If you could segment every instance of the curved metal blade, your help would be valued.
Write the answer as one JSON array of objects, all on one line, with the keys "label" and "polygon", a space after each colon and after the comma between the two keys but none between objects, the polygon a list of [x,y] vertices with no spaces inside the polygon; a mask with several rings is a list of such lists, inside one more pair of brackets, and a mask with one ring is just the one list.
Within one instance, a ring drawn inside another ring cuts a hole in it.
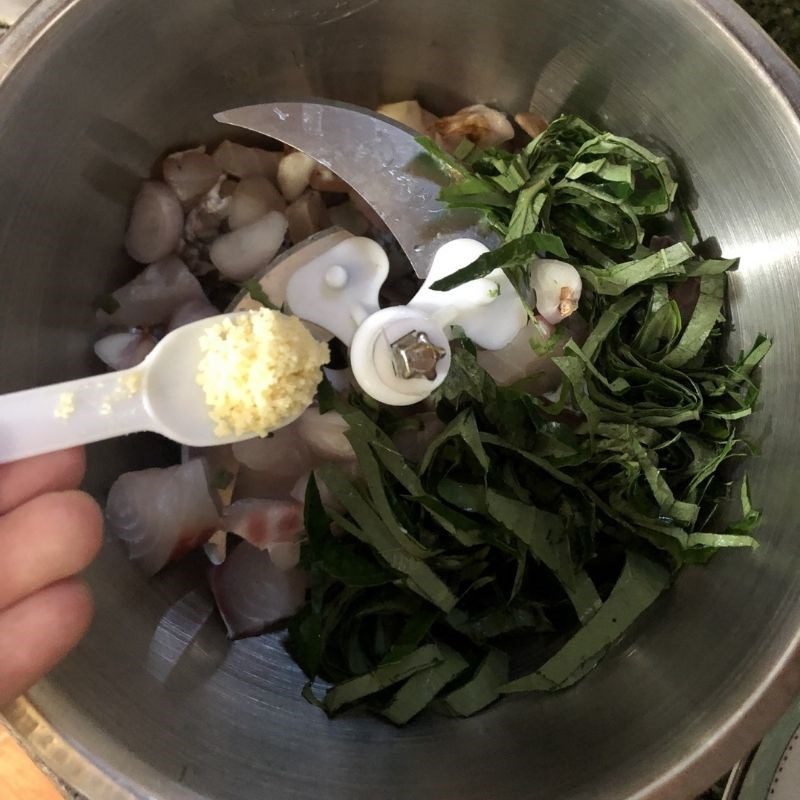
[{"label": "curved metal blade", "polygon": [[468,210],[451,212],[438,199],[440,188],[446,181],[424,150],[416,141],[414,131],[389,119],[356,106],[330,101],[308,101],[267,103],[230,110],[215,115],[216,120],[264,134],[307,154],[331,170],[356,190],[384,221],[404,251],[418,276],[423,279],[428,273],[435,251],[449,239],[464,237],[478,239],[491,248],[498,246],[497,238],[480,223],[478,214]]}]

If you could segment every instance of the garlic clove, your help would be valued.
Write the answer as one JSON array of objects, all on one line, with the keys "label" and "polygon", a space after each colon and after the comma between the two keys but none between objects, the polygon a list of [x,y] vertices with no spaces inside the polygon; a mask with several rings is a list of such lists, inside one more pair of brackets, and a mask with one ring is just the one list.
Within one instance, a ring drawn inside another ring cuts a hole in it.
[{"label": "garlic clove", "polygon": [[288,225],[286,217],[277,211],[271,211],[259,220],[237,230],[224,234],[214,241],[210,249],[210,257],[213,264],[225,277],[235,281],[242,281],[251,278],[259,269],[267,266],[282,246]]},{"label": "garlic clove", "polygon": [[577,310],[582,291],[582,283],[578,271],[568,263],[551,259],[536,259],[531,266],[531,285],[536,297],[536,310],[548,323],[556,325],[572,315]]},{"label": "garlic clove", "polygon": [[427,128],[423,114],[423,109],[416,100],[410,100],[386,104],[382,105],[377,108],[377,113],[392,119],[418,132],[423,134],[427,132]]},{"label": "garlic clove", "polygon": [[264,216],[271,211],[285,212],[287,203],[272,181],[263,176],[253,176],[244,179],[238,184],[232,194],[230,211],[228,220],[231,230],[237,230],[251,224]]},{"label": "garlic clove", "polygon": [[328,168],[318,164],[313,171],[309,180],[311,188],[321,192],[334,193],[347,193],[349,189],[349,185]]},{"label": "garlic clove", "polygon": [[548,122],[541,116],[532,112],[523,112],[515,115],[514,119],[518,126],[532,138],[535,138],[548,128]]},{"label": "garlic clove", "polygon": [[451,116],[442,118],[434,124],[435,131],[441,135],[447,145],[451,147],[457,145],[461,140],[466,138],[481,148],[494,147],[514,139],[514,128],[505,114],[484,105],[474,105],[463,109]]},{"label": "garlic clove", "polygon": [[247,147],[225,139],[217,148],[211,156],[219,168],[229,175],[242,179],[254,176],[262,176],[274,181],[277,175],[278,165],[282,158],[282,153],[275,151],[269,151],[261,148]]},{"label": "garlic clove", "polygon": [[294,244],[298,244],[328,226],[329,222],[327,210],[319,192],[308,190],[289,206],[286,211],[288,223],[289,238]]},{"label": "garlic clove", "polygon": [[283,157],[278,167],[277,178],[278,185],[285,199],[290,203],[298,199],[308,187],[312,174],[317,166],[317,162],[309,156],[303,153],[295,151]]},{"label": "garlic clove", "polygon": [[160,181],[146,181],[142,185],[134,202],[124,244],[129,256],[142,264],[149,264],[162,259],[174,251],[178,246],[184,223],[184,213],[179,199],[170,187]]},{"label": "garlic clove", "polygon": [[436,132],[436,126],[440,118],[420,105],[417,100],[412,100],[382,105],[377,109],[377,113],[381,114],[405,125],[422,134],[430,136],[439,146],[444,146],[444,142],[441,136]]}]

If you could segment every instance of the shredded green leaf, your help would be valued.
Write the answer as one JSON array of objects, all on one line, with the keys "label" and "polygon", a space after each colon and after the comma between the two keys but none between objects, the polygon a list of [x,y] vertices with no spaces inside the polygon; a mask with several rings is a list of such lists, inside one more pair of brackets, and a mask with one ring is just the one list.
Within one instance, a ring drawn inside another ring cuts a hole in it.
[{"label": "shredded green leaf", "polygon": [[249,296],[265,308],[273,310],[280,310],[270,299],[257,279],[250,279],[240,284],[240,288],[248,293]]},{"label": "shredded green leaf", "polygon": [[368,674],[351,679],[331,689],[326,695],[325,706],[329,714],[335,714],[346,706],[352,705],[386,688],[403,681],[420,672],[444,662],[444,658],[439,648],[435,645],[425,645],[401,660],[380,666]]},{"label": "shredded green leaf", "polygon": [[551,691],[568,687],[585,675],[588,667],[594,666],[603,654],[620,636],[658,597],[668,585],[670,580],[669,572],[649,559],[633,552],[628,552],[626,564],[610,596],[589,623],[582,628],[550,659],[531,675],[518,678],[502,687],[502,693],[512,693],[522,691]]},{"label": "shredded green leaf", "polygon": [[220,491],[228,488],[234,478],[233,473],[223,467],[219,468],[213,472],[209,479],[209,487]]},{"label": "shredded green leaf", "polygon": [[725,284],[725,275],[703,275],[700,281],[700,295],[691,318],[678,342],[663,359],[663,363],[674,368],[682,367],[698,354],[715,327],[720,317],[724,300]]},{"label": "shredded green leaf", "polygon": [[428,706],[444,688],[468,667],[468,662],[456,652],[445,648],[441,648],[443,661],[415,674],[407,680],[381,714],[397,725],[404,725]]},{"label": "shredded green leaf", "polygon": [[471,679],[462,686],[443,697],[442,702],[445,712],[454,716],[469,717],[489,706],[499,698],[501,687],[507,683],[509,671],[509,656],[501,650],[491,649],[480,664]]},{"label": "shredded green leaf", "polygon": [[693,257],[693,253],[687,245],[681,243],[641,259],[621,263],[609,268],[583,267],[579,270],[582,278],[598,293],[603,295],[618,296],[630,289],[646,281],[684,275],[685,271],[682,265]]},{"label": "shredded green leaf", "polygon": [[436,291],[448,291],[470,281],[487,276],[497,269],[511,270],[526,267],[538,253],[548,253],[566,259],[567,253],[561,240],[555,235],[544,233],[532,233],[512,240],[498,249],[484,254],[470,265],[452,274],[433,283],[430,288]]},{"label": "shredded green leaf", "polygon": [[771,341],[763,335],[735,360],[724,352],[726,286],[736,260],[705,260],[694,250],[700,238],[667,161],[634,141],[598,130],[578,117],[560,117],[518,153],[465,143],[450,155],[428,139],[419,140],[444,173],[443,201],[451,207],[478,209],[505,244],[432,286],[442,292],[503,269],[529,309],[529,264],[545,254],[575,263],[585,283],[579,311],[590,331],[583,339],[564,325],[540,350],[562,373],[562,389],[548,399],[530,394],[530,382],[500,387],[481,366],[474,343],[454,333],[449,375],[431,398],[441,429],[426,440],[422,459],[407,460],[394,444],[398,432],[425,429],[422,410],[399,410],[376,405],[356,390],[344,397],[323,380],[319,392],[320,411],[343,414],[358,471],[327,463],[315,472],[336,502],[324,508],[314,478],[309,481],[302,560],[312,582],[309,604],[290,621],[287,646],[308,677],[333,684],[324,701],[305,695],[332,714],[361,705],[401,726],[428,708],[459,718],[475,714],[510,692],[564,690],[588,673],[670,584],[684,564],[706,563],[721,548],[755,549],[761,514],[752,504],[746,475],[739,486],[741,514],[719,514],[733,481],[728,466],[752,452],[736,426],[756,408],[759,392],[753,374],[770,350]]}]

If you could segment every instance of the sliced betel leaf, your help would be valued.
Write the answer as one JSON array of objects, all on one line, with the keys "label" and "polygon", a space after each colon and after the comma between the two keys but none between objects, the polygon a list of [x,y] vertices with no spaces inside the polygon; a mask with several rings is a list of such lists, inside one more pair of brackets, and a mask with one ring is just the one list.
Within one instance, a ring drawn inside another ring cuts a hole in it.
[{"label": "sliced betel leaf", "polygon": [[444,662],[445,658],[439,647],[433,643],[419,648],[400,660],[379,666],[371,672],[341,683],[329,690],[324,701],[327,712],[333,715],[345,708],[354,705],[379,692],[403,681],[417,673]]},{"label": "sliced betel leaf", "polygon": [[468,668],[468,662],[457,652],[440,644],[441,662],[413,674],[398,691],[381,713],[386,718],[397,725],[404,725],[429,706],[443,689]]},{"label": "sliced betel leaf", "polygon": [[552,691],[570,686],[584,675],[587,667],[593,666],[606,651],[660,595],[670,583],[670,574],[664,567],[643,555],[630,551],[627,555],[625,566],[609,597],[592,619],[583,627],[553,656],[532,674],[515,679],[501,688],[504,694],[526,691]]},{"label": "sliced betel leaf", "polygon": [[466,717],[472,716],[495,702],[499,698],[501,688],[508,683],[509,667],[509,656],[501,650],[491,649],[481,662],[470,679],[463,685],[441,698],[442,709],[453,716]]}]

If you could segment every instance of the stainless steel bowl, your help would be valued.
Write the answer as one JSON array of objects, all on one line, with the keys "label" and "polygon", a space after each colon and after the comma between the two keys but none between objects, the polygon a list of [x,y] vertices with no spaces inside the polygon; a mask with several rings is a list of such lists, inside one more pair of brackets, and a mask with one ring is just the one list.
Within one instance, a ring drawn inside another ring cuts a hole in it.
[{"label": "stainless steel bowl", "polygon": [[[369,718],[328,720],[299,697],[303,680],[275,637],[228,645],[203,593],[193,589],[185,567],[148,584],[110,541],[90,575],[99,610],[90,636],[69,661],[7,713],[53,768],[92,798],[257,798],[535,800],[677,800],[708,785],[750,747],[784,708],[800,682],[800,546],[797,539],[800,372],[800,323],[797,311],[800,270],[800,77],[748,17],[726,0],[339,0],[42,0],[0,46],[0,385],[5,391],[78,375],[97,366],[90,357],[91,300],[132,273],[119,248],[132,191],[160,151],[225,134],[211,119],[212,112],[284,94],[321,95],[367,104],[417,95],[436,111],[484,100],[512,110],[534,108],[545,116],[572,110],[675,155],[693,183],[698,221],[727,254],[743,257],[732,287],[733,348],[762,330],[774,335],[777,345],[765,368],[762,410],[746,430],[762,450],[751,466],[754,494],[766,511],[758,552],[723,555],[707,569],[690,570],[588,679],[563,695],[517,697],[468,722],[429,718],[401,731]],[[100,496],[118,471],[171,458],[169,447],[133,438],[92,450],[90,485]]]}]

